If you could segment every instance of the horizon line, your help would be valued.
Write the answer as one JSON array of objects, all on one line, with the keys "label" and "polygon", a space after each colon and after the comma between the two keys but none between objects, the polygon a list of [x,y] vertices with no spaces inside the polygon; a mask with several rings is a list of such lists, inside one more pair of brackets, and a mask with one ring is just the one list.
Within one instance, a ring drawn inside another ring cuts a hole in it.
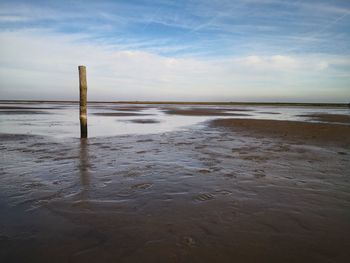
[{"label": "horizon line", "polygon": [[[192,104],[203,105],[274,105],[309,106],[325,106],[350,107],[350,103],[340,103],[318,102],[284,102],[268,101],[264,102],[248,101],[241,102],[233,101],[165,101],[145,101],[135,100],[129,101],[131,100],[107,101],[103,101],[97,100],[99,101],[86,101],[89,103],[110,103],[121,104],[125,103],[130,104],[175,104],[173,105],[179,104],[188,105]],[[45,102],[52,103],[56,102],[65,103],[79,103],[79,100],[35,100],[13,99],[0,100],[0,104],[2,102],[36,102],[40,103]]]}]

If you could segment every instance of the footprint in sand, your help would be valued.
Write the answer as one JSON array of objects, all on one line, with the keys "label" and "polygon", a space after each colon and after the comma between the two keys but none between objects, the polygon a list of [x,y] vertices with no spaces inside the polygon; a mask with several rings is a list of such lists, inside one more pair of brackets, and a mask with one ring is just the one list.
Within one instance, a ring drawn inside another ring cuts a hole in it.
[{"label": "footprint in sand", "polygon": [[147,189],[153,186],[151,185],[153,184],[147,183],[140,183],[138,184],[132,185],[131,188],[134,189]]},{"label": "footprint in sand", "polygon": [[127,197],[132,195],[136,193],[136,190],[142,190],[150,188],[154,184],[148,183],[139,183],[123,189],[117,193],[117,196],[123,197]]},{"label": "footprint in sand", "polygon": [[224,176],[226,177],[233,178],[237,178],[237,175],[234,173],[225,173]]},{"label": "footprint in sand", "polygon": [[254,176],[257,178],[262,178],[266,176],[265,172],[264,174],[265,171],[261,169],[257,169],[253,171],[255,172]]},{"label": "footprint in sand", "polygon": [[135,141],[138,142],[143,142],[141,143],[148,142],[153,142],[153,140],[151,139],[142,139],[140,140]]},{"label": "footprint in sand", "polygon": [[197,195],[195,199],[198,201],[207,201],[211,200],[215,198],[214,195],[213,195],[209,193],[202,193],[204,194],[199,194],[198,197]]},{"label": "footprint in sand", "polygon": [[199,169],[198,172],[200,173],[207,174],[205,173],[209,173],[212,172],[208,169],[202,168],[204,169]]},{"label": "footprint in sand", "polygon": [[265,174],[260,173],[256,173],[254,176],[257,178],[262,178],[266,176]]},{"label": "footprint in sand", "polygon": [[339,155],[347,155],[347,153],[345,152],[338,152]]},{"label": "footprint in sand", "polygon": [[195,240],[193,240],[195,239],[189,236],[185,236],[185,238],[184,236],[181,243],[186,246],[189,247],[194,247],[196,244]]}]

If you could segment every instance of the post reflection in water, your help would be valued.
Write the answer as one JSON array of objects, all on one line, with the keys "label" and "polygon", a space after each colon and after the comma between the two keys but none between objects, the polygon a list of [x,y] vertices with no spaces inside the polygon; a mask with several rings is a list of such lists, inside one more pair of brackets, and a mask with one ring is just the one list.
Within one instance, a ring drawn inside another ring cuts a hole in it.
[{"label": "post reflection in water", "polygon": [[85,200],[88,196],[88,192],[90,187],[90,180],[89,169],[90,163],[89,165],[88,146],[88,139],[80,139],[80,151],[79,158],[80,162],[79,164],[80,178],[82,189],[81,194],[81,198]]}]

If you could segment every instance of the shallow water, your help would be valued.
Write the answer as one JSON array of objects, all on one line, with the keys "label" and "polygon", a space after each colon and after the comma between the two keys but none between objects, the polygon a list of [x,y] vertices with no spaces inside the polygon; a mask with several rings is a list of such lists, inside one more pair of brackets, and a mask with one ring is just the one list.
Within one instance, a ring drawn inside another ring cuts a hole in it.
[{"label": "shallow water", "polygon": [[[259,106],[196,106],[190,105],[186,106],[164,105],[136,105],[130,104],[92,103],[88,105],[88,127],[89,137],[95,137],[134,134],[148,134],[161,133],[180,130],[217,118],[244,118],[305,121],[315,121],[309,118],[297,115],[302,115],[319,113],[336,114],[350,114],[350,110],[345,108],[295,107]],[[15,102],[11,103],[0,103],[0,133],[43,135],[58,137],[75,138],[79,137],[79,109],[77,103],[39,103],[27,102],[18,103]],[[163,110],[168,107],[177,108],[207,108],[218,109],[223,108],[228,110],[225,112],[238,114],[238,116],[195,116],[186,116],[167,114]],[[103,116],[95,114],[114,113],[124,113],[126,112],[117,108],[124,109],[129,107],[128,114],[135,114],[135,116]],[[13,107],[10,109],[3,107]]]}]

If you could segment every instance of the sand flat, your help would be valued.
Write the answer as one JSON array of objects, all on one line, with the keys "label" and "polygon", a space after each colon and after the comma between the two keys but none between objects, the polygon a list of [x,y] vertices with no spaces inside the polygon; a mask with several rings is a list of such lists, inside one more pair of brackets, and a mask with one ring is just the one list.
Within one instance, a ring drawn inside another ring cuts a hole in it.
[{"label": "sand flat", "polygon": [[[249,114],[241,113],[236,113],[228,112],[228,110],[224,108],[223,109],[219,108],[203,108],[197,107],[199,108],[190,108],[186,109],[174,108],[165,108],[164,111],[166,114],[173,115],[195,116],[249,116]],[[249,111],[247,110],[239,110],[242,111]]]},{"label": "sand flat", "polygon": [[341,123],[350,124],[350,115],[340,114],[332,114],[320,113],[316,113],[314,114],[306,114],[300,115],[298,116],[304,117],[308,117],[314,120],[326,122],[330,122]]},{"label": "sand flat", "polygon": [[233,130],[253,134],[261,134],[292,140],[300,140],[306,143],[330,144],[341,145],[345,147],[350,147],[350,126],[346,125],[322,123],[317,123],[290,121],[267,120],[245,119],[216,119],[211,122],[211,125],[215,127],[222,127],[229,128]]}]

